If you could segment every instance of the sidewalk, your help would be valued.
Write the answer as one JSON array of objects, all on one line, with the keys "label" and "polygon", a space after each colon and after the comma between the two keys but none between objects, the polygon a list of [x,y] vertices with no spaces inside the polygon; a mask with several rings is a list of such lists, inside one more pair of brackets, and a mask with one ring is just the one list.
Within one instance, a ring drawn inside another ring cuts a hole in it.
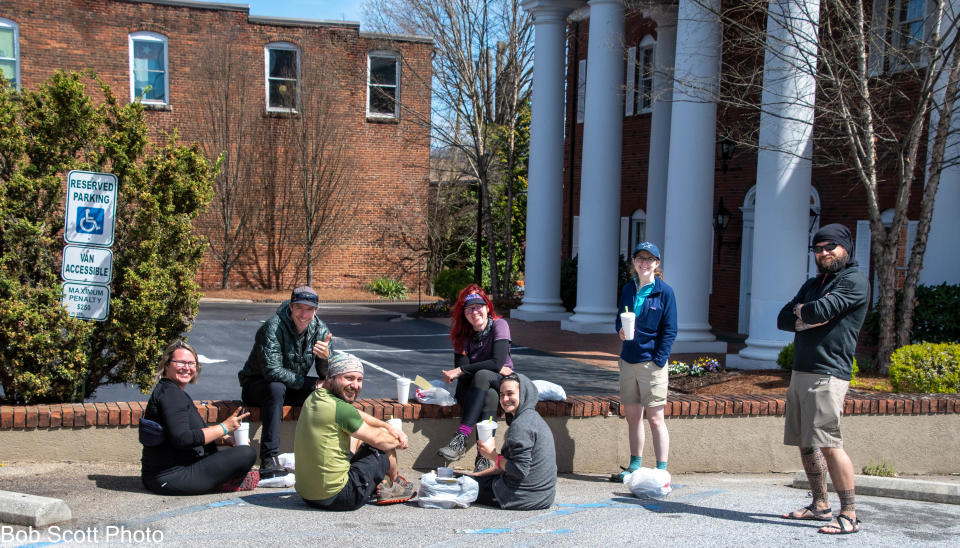
[{"label": "sidewalk", "polygon": [[[624,546],[629,544],[738,546],[819,545],[827,539],[815,530],[824,523],[783,520],[778,516],[807,502],[806,490],[791,487],[790,474],[735,475],[729,474],[685,474],[672,477],[673,492],[665,498],[634,497],[625,487],[591,475],[563,475],[558,479],[555,505],[543,511],[505,511],[477,505],[465,510],[421,510],[414,502],[384,507],[366,506],[353,513],[327,513],[307,507],[293,489],[258,489],[252,492],[188,497],[163,497],[146,492],[140,484],[138,467],[134,464],[115,466],[96,464],[82,468],[66,464],[25,464],[0,468],[0,489],[31,491],[39,495],[64,499],[73,511],[73,519],[50,529],[5,526],[7,538],[0,537],[0,546],[43,546],[64,541],[68,534],[79,544],[94,545],[119,544],[124,533],[130,546],[142,537],[166,546],[438,546]],[[953,545],[960,531],[960,506],[865,496],[857,496],[857,510],[864,527],[860,533],[843,538],[844,544],[860,546]],[[417,480],[421,474],[404,470],[409,480]]]}]

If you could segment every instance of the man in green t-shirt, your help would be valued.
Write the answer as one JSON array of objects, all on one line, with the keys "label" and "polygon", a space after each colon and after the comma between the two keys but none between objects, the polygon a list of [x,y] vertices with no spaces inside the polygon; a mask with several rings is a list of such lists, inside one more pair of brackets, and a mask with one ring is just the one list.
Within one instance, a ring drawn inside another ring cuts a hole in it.
[{"label": "man in green t-shirt", "polygon": [[415,486],[399,475],[395,450],[407,448],[407,437],[402,431],[357,409],[352,405],[362,389],[363,363],[353,355],[341,353],[330,358],[326,378],[322,385],[307,398],[302,407],[295,434],[294,452],[297,469],[296,492],[311,506],[331,510],[355,510],[367,503],[373,495],[377,494],[377,505],[408,501],[415,493]]}]

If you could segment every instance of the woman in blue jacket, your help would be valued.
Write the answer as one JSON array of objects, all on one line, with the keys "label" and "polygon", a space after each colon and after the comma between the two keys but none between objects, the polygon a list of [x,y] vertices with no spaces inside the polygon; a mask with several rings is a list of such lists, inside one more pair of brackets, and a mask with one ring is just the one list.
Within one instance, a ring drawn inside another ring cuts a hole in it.
[{"label": "woman in blue jacket", "polygon": [[616,327],[623,342],[619,360],[621,402],[624,406],[628,429],[631,458],[629,467],[611,476],[611,481],[622,482],[625,476],[641,467],[644,439],[643,418],[646,417],[651,429],[657,468],[666,469],[669,447],[669,436],[664,419],[664,406],[666,402],[668,386],[668,370],[666,366],[677,331],[677,317],[675,297],[672,288],[663,282],[660,267],[660,252],[657,246],[649,241],[637,245],[632,258],[632,265],[636,275],[622,290],[618,312],[631,311],[636,315],[632,337],[624,332],[619,312],[616,321]]}]

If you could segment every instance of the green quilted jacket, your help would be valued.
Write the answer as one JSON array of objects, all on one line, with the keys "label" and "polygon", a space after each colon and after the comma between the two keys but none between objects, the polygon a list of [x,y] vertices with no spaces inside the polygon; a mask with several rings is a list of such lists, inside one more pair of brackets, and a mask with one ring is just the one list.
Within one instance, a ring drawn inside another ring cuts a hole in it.
[{"label": "green quilted jacket", "polygon": [[312,354],[312,347],[316,341],[323,341],[330,332],[325,323],[315,316],[307,328],[306,335],[307,343],[304,348],[298,348],[296,328],[291,316],[289,301],[285,301],[278,308],[275,315],[265,322],[257,331],[254,345],[238,377],[241,387],[255,378],[262,378],[270,382],[279,381],[291,388],[298,389],[302,387],[311,367],[315,367],[318,376],[325,376],[328,360],[318,358]]}]

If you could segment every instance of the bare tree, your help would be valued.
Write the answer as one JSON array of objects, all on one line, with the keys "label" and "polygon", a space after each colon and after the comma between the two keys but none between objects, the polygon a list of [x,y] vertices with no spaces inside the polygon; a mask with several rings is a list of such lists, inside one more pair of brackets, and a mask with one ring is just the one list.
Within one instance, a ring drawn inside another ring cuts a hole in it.
[{"label": "bare tree", "polygon": [[479,181],[479,197],[490,267],[491,290],[498,296],[502,289],[497,257],[498,235],[495,230],[491,196],[495,186],[502,184],[502,172],[496,169],[496,151],[491,142],[493,132],[498,124],[512,124],[520,108],[529,96],[532,62],[532,20],[529,13],[521,10],[518,0],[367,0],[366,13],[373,27],[383,31],[431,36],[435,39],[436,53],[434,58],[432,119],[421,122],[431,124],[434,145],[438,148],[451,147],[463,151],[469,171],[465,176]]},{"label": "bare tree", "polygon": [[342,79],[355,76],[337,68],[335,60],[320,58],[304,69],[297,116],[291,118],[291,141],[287,149],[292,185],[296,192],[296,203],[300,210],[293,215],[301,220],[297,241],[303,246],[307,285],[313,285],[314,265],[322,255],[329,244],[336,241],[351,229],[358,203],[355,178],[350,170],[349,141],[346,123],[348,116],[337,102],[337,87]]},{"label": "bare tree", "polygon": [[[863,0],[821,0],[814,11],[803,0],[729,2],[718,15],[724,24],[725,48],[721,102],[724,108],[746,114],[743,118],[755,129],[762,89],[762,55],[773,55],[796,71],[816,78],[817,93],[813,108],[816,116],[814,164],[848,171],[865,190],[870,223],[873,266],[878,281],[880,330],[878,356],[881,371],[887,371],[890,356],[897,346],[910,343],[916,289],[931,222],[934,201],[942,169],[957,162],[956,153],[947,146],[957,95],[960,61],[957,51],[957,16],[950,7],[952,2],[927,2],[927,10],[917,23],[905,24],[891,1],[887,12],[871,13],[872,5],[887,6]],[[903,289],[903,309],[896,311],[896,253],[905,228],[914,185],[924,180],[924,158],[918,155],[926,144],[928,177],[920,199],[920,216]],[[767,26],[774,24],[784,28],[814,28],[814,34],[792,33],[780,43],[768,40]],[[885,196],[894,196],[893,223],[887,228],[881,218],[880,205]],[[815,64],[803,62],[804,57],[784,55],[786,51],[818,51]],[[741,143],[756,146],[754,130],[739,133]],[[795,9],[779,9],[790,4]]]},{"label": "bare tree", "polygon": [[[303,262],[303,253],[299,247],[290,243],[297,241],[300,228],[297,223],[290,221],[301,215],[298,196],[287,177],[283,175],[281,160],[278,147],[273,153],[265,155],[261,161],[261,168],[257,175],[257,185],[270,190],[258,195],[261,199],[254,221],[255,227],[251,229],[255,237],[247,255],[252,265],[252,282],[261,287],[280,290],[288,287],[288,278],[298,278]],[[289,132],[282,119],[273,119],[266,129],[255,140],[263,147],[274,146],[288,138]]]},{"label": "bare tree", "polygon": [[221,269],[221,288],[227,287],[231,270],[246,254],[253,240],[254,196],[252,182],[255,171],[253,163],[258,154],[255,139],[256,108],[250,86],[237,84],[251,81],[254,77],[252,67],[256,66],[248,57],[243,55],[234,34],[232,38],[208,45],[199,64],[199,79],[205,82],[205,91],[200,101],[200,118],[197,130],[205,153],[210,159],[220,159],[220,169],[215,182],[213,200],[207,214],[209,250]]}]

